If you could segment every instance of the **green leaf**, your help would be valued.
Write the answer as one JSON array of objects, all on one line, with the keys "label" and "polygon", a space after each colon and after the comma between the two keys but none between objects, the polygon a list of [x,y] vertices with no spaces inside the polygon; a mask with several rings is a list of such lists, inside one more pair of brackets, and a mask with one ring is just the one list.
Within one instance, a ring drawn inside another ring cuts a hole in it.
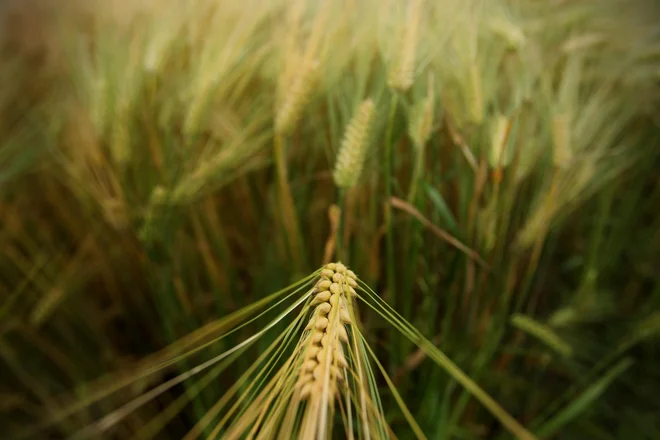
[{"label": "green leaf", "polygon": [[457,230],[457,223],[452,213],[441,194],[432,186],[426,183],[426,190],[429,197],[442,219],[444,223],[446,228],[453,233],[456,234]]},{"label": "green leaf", "polygon": [[533,336],[547,345],[563,356],[568,357],[572,356],[572,347],[553,331],[553,329],[546,325],[538,322],[527,316],[516,314],[510,318],[511,324],[517,328]]},{"label": "green leaf", "polygon": [[631,366],[635,362],[630,358],[625,358],[619,362],[588,388],[576,399],[556,415],[541,426],[537,431],[539,438],[546,438],[555,434],[563,427],[583,414],[607,389],[615,380]]}]

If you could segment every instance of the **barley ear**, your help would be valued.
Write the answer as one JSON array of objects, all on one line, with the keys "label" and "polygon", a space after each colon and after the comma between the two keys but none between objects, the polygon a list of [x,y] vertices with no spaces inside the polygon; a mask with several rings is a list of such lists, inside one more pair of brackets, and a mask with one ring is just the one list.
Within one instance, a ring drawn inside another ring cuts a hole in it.
[{"label": "barley ear", "polygon": [[348,308],[348,301],[354,290],[352,286],[357,286],[357,277],[341,263],[328,263],[321,272],[321,277],[314,287],[315,296],[311,304],[314,307],[311,318],[305,329],[307,333],[299,348],[303,354],[296,387],[299,399],[309,401],[300,431],[300,438],[312,438],[316,430],[316,438],[322,438],[326,436],[336,398],[347,393],[346,372],[349,366],[344,345],[349,343],[347,328],[352,322]]},{"label": "barley ear", "polygon": [[333,174],[334,181],[338,188],[347,189],[356,185],[362,170],[368,147],[369,133],[375,111],[375,105],[371,99],[366,99],[360,106],[347,127],[338,155]]},{"label": "barley ear", "polygon": [[420,21],[422,12],[423,0],[413,0],[409,5],[408,14],[399,53],[389,75],[388,84],[393,89],[404,92],[410,88],[414,81],[414,75],[417,47],[419,40]]},{"label": "barley ear", "polygon": [[501,114],[495,116],[491,129],[491,140],[488,158],[488,163],[491,168],[495,169],[501,167],[506,167],[510,161],[510,157],[507,153],[508,135],[510,122],[508,118]]},{"label": "barley ear", "polygon": [[409,128],[409,134],[413,142],[414,147],[418,149],[423,148],[428,141],[433,131],[433,126],[435,115],[435,93],[433,80],[433,76],[429,75],[429,83],[426,97],[416,107],[413,111]]},{"label": "barley ear", "polygon": [[292,131],[311,95],[318,77],[319,61],[305,61],[298,75],[292,75],[290,83],[282,94],[281,102],[278,106],[275,117],[275,131],[277,134],[286,135]]}]

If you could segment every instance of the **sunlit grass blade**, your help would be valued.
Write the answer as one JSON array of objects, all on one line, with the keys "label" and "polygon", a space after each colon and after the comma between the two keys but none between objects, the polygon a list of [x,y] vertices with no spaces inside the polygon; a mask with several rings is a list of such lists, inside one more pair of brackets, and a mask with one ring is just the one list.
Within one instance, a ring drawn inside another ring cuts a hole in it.
[{"label": "sunlit grass blade", "polygon": [[[305,285],[314,274],[296,283],[248,306],[191,334],[143,362],[136,371],[128,374],[112,375],[91,386],[87,396],[78,399],[71,405],[51,416],[46,420],[16,438],[22,438],[27,437],[81,410],[95,402],[133,383],[175,363],[209,346],[260,317],[264,315],[283,301],[302,291]],[[157,391],[152,391],[151,396],[156,396],[202,370],[198,370],[191,375],[189,371],[170,381],[169,385]],[[218,362],[231,353],[226,352],[216,357],[215,362],[207,361],[204,369]],[[129,408],[138,407],[141,403],[151,399],[140,395]],[[252,315],[267,306],[270,307],[255,317],[248,319]],[[285,295],[284,299],[278,299]],[[253,337],[252,342],[257,339]]]},{"label": "sunlit grass blade", "polygon": [[563,340],[548,326],[540,323],[527,316],[516,314],[511,317],[510,321],[512,325],[532,335],[563,356],[570,357],[573,351],[572,347],[568,343]]},{"label": "sunlit grass blade", "polygon": [[478,385],[455,364],[440,350],[436,347],[417,330],[381,299],[365,284],[361,282],[361,289],[368,295],[362,300],[384,318],[412,342],[425,352],[427,356],[442,368],[454,379],[458,382],[488,409],[507,429],[519,439],[528,440],[537,438],[528,431]]},{"label": "sunlit grass blade", "polygon": [[609,387],[621,375],[635,363],[631,358],[625,358],[620,361],[603,374],[599,379],[592,384],[586,389],[562,410],[557,414],[540,426],[537,431],[539,438],[548,438],[554,435],[563,427],[578,417],[592,405]]},{"label": "sunlit grass blade", "polygon": [[107,415],[97,422],[85,428],[75,435],[76,438],[86,438],[97,435],[111,427],[122,419],[127,415],[145,403],[177,385],[211,367],[234,353],[245,349],[255,342],[290,313],[307,299],[307,296],[303,296],[289,307],[261,330],[234,347],[202,363],[172,379],[169,380],[129,402],[118,409]]}]

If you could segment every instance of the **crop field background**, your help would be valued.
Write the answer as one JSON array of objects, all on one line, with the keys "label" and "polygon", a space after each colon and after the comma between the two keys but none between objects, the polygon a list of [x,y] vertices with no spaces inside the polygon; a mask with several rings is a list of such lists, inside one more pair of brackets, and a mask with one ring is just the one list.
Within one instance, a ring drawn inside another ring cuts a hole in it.
[{"label": "crop field background", "polygon": [[5,0],[0,9],[0,439],[389,438],[468,439],[660,439],[660,6],[644,0],[110,0]]}]

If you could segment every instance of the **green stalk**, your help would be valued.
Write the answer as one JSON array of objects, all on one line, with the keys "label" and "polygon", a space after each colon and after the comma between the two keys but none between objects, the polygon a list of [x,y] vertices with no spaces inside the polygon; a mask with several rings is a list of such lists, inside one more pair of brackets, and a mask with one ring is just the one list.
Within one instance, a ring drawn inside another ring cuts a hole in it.
[{"label": "green stalk", "polygon": [[424,168],[424,162],[425,156],[424,152],[425,146],[423,145],[415,145],[415,162],[409,191],[407,199],[408,203],[414,205],[417,198],[417,191],[422,177],[422,173]]},{"label": "green stalk", "polygon": [[[411,183],[407,199],[408,203],[419,209],[421,208],[419,201],[418,190],[421,183],[424,166],[424,145],[415,145],[415,161]],[[414,285],[416,270],[416,264],[407,264],[404,272],[403,287],[401,291],[402,295],[402,314],[405,319],[412,320],[413,296]],[[407,232],[405,236],[405,251],[408,255],[409,261],[414,263],[416,255],[420,252],[421,246],[420,234],[422,227],[421,222],[411,218],[407,222],[406,228]],[[403,342],[401,355],[405,358],[410,351],[411,347],[407,340]]]},{"label": "green stalk", "polygon": [[[396,306],[397,300],[395,292],[396,288],[394,246],[394,239],[392,225],[392,209],[390,203],[390,199],[393,193],[393,181],[394,175],[393,152],[394,148],[393,141],[394,121],[397,104],[397,94],[393,93],[390,105],[390,109],[386,136],[385,153],[385,194],[386,198],[385,209],[386,245],[386,281],[387,291],[392,303]],[[403,342],[395,330],[392,330],[392,341],[399,340],[398,347]],[[395,363],[395,359],[391,358],[390,366]]]},{"label": "green stalk", "polygon": [[338,188],[339,192],[337,204],[340,210],[339,219],[339,223],[337,228],[336,243],[336,261],[342,261],[348,265],[348,253],[344,247],[348,245],[343,242],[343,236],[345,217],[345,212],[344,214],[346,203],[347,191],[342,188]]},{"label": "green stalk", "polygon": [[276,134],[274,140],[274,157],[277,174],[277,180],[281,213],[281,219],[286,232],[289,249],[290,254],[292,258],[295,273],[303,273],[304,263],[302,256],[302,241],[292,194],[288,179],[288,172],[285,149],[285,140],[282,135]]}]

